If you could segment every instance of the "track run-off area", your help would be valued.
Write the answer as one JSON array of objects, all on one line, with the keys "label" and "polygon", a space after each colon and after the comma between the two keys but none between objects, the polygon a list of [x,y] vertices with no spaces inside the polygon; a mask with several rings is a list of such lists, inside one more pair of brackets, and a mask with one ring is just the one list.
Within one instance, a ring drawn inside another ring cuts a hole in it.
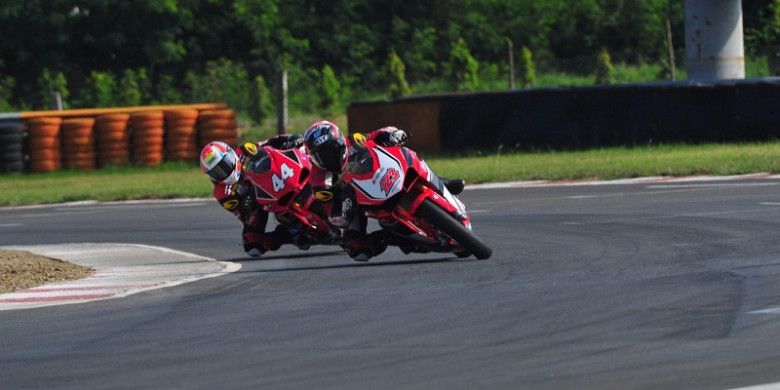
[{"label": "track run-off area", "polygon": [[721,178],[689,180],[625,182],[562,186],[535,185],[470,188],[460,196],[472,213],[474,230],[495,250],[490,260],[460,259],[443,254],[403,254],[393,248],[367,263],[355,263],[335,247],[315,247],[305,252],[289,246],[258,259],[245,258],[240,246],[240,224],[212,200],[61,205],[0,209],[0,246],[44,245],[76,243],[125,243],[167,248],[242,266],[235,272],[118,298],[70,305],[0,311],[0,388],[185,388],[330,388],[334,389],[459,388],[730,388],[780,382],[780,177],[749,177],[736,180]]}]

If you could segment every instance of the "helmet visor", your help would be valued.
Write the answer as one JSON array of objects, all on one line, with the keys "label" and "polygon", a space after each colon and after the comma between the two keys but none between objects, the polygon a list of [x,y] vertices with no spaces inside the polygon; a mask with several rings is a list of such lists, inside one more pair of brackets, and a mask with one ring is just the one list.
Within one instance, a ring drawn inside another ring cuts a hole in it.
[{"label": "helmet visor", "polygon": [[340,170],[346,153],[346,146],[341,144],[337,144],[330,148],[325,148],[311,155],[312,159],[315,163],[317,165],[324,169],[332,172],[336,172]]},{"label": "helmet visor", "polygon": [[217,182],[221,182],[227,179],[235,170],[236,166],[236,162],[235,155],[231,153],[227,153],[224,158],[220,161],[210,170],[206,172],[212,181]]}]

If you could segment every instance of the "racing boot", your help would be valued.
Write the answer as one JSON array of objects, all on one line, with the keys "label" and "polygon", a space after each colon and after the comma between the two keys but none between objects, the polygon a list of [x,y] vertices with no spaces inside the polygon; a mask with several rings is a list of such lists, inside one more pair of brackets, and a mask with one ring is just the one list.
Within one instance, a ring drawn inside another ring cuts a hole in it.
[{"label": "racing boot", "polygon": [[465,181],[462,179],[448,179],[441,177],[442,181],[444,185],[452,195],[456,195],[461,194],[464,189],[465,185]]},{"label": "racing boot", "polygon": [[349,256],[355,261],[366,262],[372,257],[376,256],[384,252],[388,245],[381,239],[382,233],[376,232],[366,235],[362,235],[358,232],[354,231],[349,231],[345,237],[343,246]]}]

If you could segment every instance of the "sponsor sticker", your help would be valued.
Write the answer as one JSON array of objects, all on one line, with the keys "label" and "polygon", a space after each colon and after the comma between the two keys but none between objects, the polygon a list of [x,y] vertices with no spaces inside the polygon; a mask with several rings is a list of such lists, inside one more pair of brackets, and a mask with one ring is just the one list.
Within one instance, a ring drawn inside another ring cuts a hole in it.
[{"label": "sponsor sticker", "polygon": [[333,193],[329,191],[321,190],[322,191],[317,191],[315,194],[316,199],[322,202],[326,202],[331,200],[333,197]]}]

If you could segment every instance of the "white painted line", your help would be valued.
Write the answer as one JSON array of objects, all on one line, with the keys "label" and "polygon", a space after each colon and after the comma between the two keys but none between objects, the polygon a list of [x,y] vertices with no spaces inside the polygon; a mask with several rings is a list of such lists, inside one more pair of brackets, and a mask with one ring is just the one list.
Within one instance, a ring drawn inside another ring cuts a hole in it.
[{"label": "white painted line", "polygon": [[681,183],[713,181],[760,180],[780,180],[780,175],[772,175],[768,173],[756,173],[752,174],[725,176],[689,176],[679,177],[659,176],[612,180],[585,180],[551,181],[547,180],[537,181],[521,181],[498,183],[473,184],[465,186],[465,190],[488,189],[523,188],[552,187],[589,186],[616,185],[639,184],[666,183]]},{"label": "white painted line", "polygon": [[780,382],[772,382],[774,383],[769,383],[751,386],[746,387],[734,388],[731,390],[775,390],[780,389]]},{"label": "white painted line", "polygon": [[195,281],[219,276],[238,271],[241,267],[239,263],[217,261],[207,257],[163,247],[137,244],[97,244],[86,243],[77,244],[0,247],[4,249],[13,249],[24,250],[50,257],[61,259],[97,269],[93,275],[84,279],[50,284],[5,294],[0,294],[0,311],[66,304],[81,303],[104,299],[119,298],[146,291],[179,285]]},{"label": "white painted line", "polygon": [[780,314],[780,307],[776,307],[774,308],[770,308],[752,311],[748,312],[748,314]]},{"label": "white painted line", "polygon": [[671,184],[649,185],[644,188],[651,189],[670,189],[693,188],[712,188],[749,187],[775,186],[780,184],[780,183],[771,182],[769,183],[723,183],[701,184]]},{"label": "white painted line", "polygon": [[38,209],[57,207],[69,207],[92,206],[96,205],[100,206],[109,205],[143,205],[166,204],[180,204],[185,203],[200,204],[208,202],[214,202],[213,198],[177,198],[175,199],[149,199],[139,200],[119,201],[101,202],[93,200],[70,202],[47,204],[4,207],[0,207],[0,210],[15,210]]},{"label": "white painted line", "polygon": [[0,228],[7,227],[15,227],[22,226],[22,224],[20,223],[7,223],[3,224],[0,224]]},{"label": "white painted line", "polygon": [[761,202],[760,205],[773,206],[780,206],[780,202]]},{"label": "white painted line", "polygon": [[486,213],[490,211],[489,209],[479,209],[475,210],[468,210],[466,211],[470,214],[477,213]]}]

